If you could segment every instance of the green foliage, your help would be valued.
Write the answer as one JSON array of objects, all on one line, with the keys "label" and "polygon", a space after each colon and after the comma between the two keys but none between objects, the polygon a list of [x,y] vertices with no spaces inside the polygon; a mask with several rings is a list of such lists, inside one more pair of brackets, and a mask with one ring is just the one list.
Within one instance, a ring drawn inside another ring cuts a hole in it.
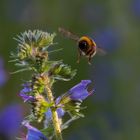
[{"label": "green foliage", "polygon": [[18,35],[17,38],[15,38],[19,43],[18,45],[19,47],[23,45],[23,46],[27,44],[27,45],[31,47],[44,48],[49,47],[52,43],[53,45],[53,40],[56,35],[55,33],[51,34],[47,33],[49,32],[44,32],[40,30],[33,30],[35,31],[28,30],[28,31],[23,32],[25,33],[21,33],[21,35]]},{"label": "green foliage", "polygon": [[67,81],[72,79],[76,74],[76,70],[72,70],[70,66],[67,65],[62,63],[63,62],[59,62],[55,64],[54,64],[51,69],[50,69],[48,73],[49,73],[49,76],[54,78],[56,80],[60,80]]}]

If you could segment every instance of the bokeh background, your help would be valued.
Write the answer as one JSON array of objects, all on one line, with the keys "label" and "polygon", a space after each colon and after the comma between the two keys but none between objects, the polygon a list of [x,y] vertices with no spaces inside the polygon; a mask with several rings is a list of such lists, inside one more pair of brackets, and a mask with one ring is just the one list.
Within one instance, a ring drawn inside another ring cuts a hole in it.
[{"label": "bokeh background", "polygon": [[29,76],[29,72],[18,73],[20,74],[10,75],[10,72],[15,71],[16,67],[11,63],[7,62],[10,60],[9,56],[11,51],[15,50],[17,43],[13,38],[19,33],[29,29],[38,29],[51,32],[57,32],[58,27],[60,26],[70,30],[80,36],[85,34],[91,36],[96,41],[97,45],[105,49],[108,55],[102,56],[96,55],[92,60],[92,64],[91,66],[87,64],[87,60],[83,58],[79,64],[76,64],[77,54],[77,47],[74,41],[64,38],[59,33],[56,38],[55,41],[59,43],[55,48],[63,48],[63,51],[51,55],[52,59],[64,59],[64,62],[69,64],[78,70],[78,73],[74,79],[68,82],[60,82],[55,85],[54,89],[57,96],[65,92],[74,85],[78,83],[82,79],[92,79],[96,91],[94,95],[87,99],[84,104],[88,108],[82,111],[86,117],[80,119],[72,124],[63,134],[65,140],[140,140],[140,78],[139,74],[140,70],[140,13],[140,0],[76,0],[58,0],[1,0],[0,3],[0,140],[14,140],[20,126],[20,122],[26,113],[28,106],[25,106],[18,94],[22,87],[21,86],[23,80],[28,80]]}]

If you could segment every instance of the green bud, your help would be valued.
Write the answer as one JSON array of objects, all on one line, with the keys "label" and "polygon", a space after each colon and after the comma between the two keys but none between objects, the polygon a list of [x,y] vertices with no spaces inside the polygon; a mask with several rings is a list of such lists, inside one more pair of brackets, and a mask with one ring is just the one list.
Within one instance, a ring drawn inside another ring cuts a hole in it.
[{"label": "green bud", "polygon": [[67,65],[62,63],[63,62],[59,62],[55,64],[51,67],[51,68],[48,73],[50,77],[52,77],[57,80],[68,81],[72,79],[76,74],[76,70],[72,70],[70,66]]}]

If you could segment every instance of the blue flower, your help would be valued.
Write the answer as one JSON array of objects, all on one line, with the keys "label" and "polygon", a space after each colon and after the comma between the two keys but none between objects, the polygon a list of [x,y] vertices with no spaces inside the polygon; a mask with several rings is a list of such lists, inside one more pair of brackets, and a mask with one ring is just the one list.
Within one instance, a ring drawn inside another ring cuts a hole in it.
[{"label": "blue flower", "polygon": [[28,93],[32,91],[31,84],[30,83],[26,83],[21,86],[25,87],[20,91],[19,95],[21,96],[24,101],[24,102],[29,101],[33,101],[36,99],[32,96],[28,95]]},{"label": "blue flower", "polygon": [[89,91],[87,90],[88,86],[91,82],[91,80],[82,80],[81,82],[72,88],[68,91],[69,97],[73,100],[83,100],[87,98],[88,96],[92,94],[94,90]]},{"label": "blue flower", "polygon": [[91,82],[91,80],[82,80],[81,82],[73,87],[67,92],[61,96],[59,96],[56,100],[56,105],[59,106],[63,107],[63,105],[68,103],[72,101],[83,101],[85,99],[95,91],[93,89],[89,91],[88,89],[89,85]]},{"label": "blue flower", "polygon": [[35,102],[35,98],[33,96],[27,95],[21,92],[20,91],[20,95],[24,101],[24,102],[29,101],[33,102],[34,100]]},{"label": "blue flower", "polygon": [[2,58],[0,56],[0,86],[3,86],[6,82],[8,78],[8,77],[5,70],[4,69],[4,63]]},{"label": "blue flower", "polygon": [[[51,122],[52,124],[52,113],[50,107],[47,112],[45,114],[45,118],[46,118],[44,122],[45,127],[46,127],[47,129],[50,124]],[[58,118],[61,120],[61,119],[65,114],[65,113],[64,109],[60,108],[56,108],[58,109],[56,110],[58,115]],[[60,121],[60,122],[61,122],[61,121]]]},{"label": "blue flower", "polygon": [[64,116],[65,112],[62,108],[58,108],[57,110],[58,118],[62,118]]},{"label": "blue flower", "polygon": [[82,108],[80,107],[83,100],[84,100],[95,91],[92,89],[93,90],[89,90],[89,85],[91,82],[91,80],[82,80],[81,82],[73,87],[67,92],[61,96],[58,97],[55,102],[56,102],[56,106],[63,109],[64,111],[69,113],[71,117],[72,116],[83,117],[84,115],[80,113],[80,111]]},{"label": "blue flower", "polygon": [[23,122],[23,124],[28,130],[26,137],[26,139],[24,140],[48,140],[44,134],[36,128],[32,126],[28,123],[27,122]]},{"label": "blue flower", "polygon": [[31,84],[29,83],[22,84],[23,88],[24,87],[20,92],[21,93],[27,93],[32,91]]},{"label": "blue flower", "polygon": [[[62,118],[64,116],[65,112],[62,108],[59,108],[56,110],[59,118]],[[52,119],[52,113],[50,107],[47,112],[45,114],[47,119],[50,120]]]},{"label": "blue flower", "polygon": [[4,109],[4,110],[0,112],[0,139],[4,139],[8,140],[15,139],[15,137],[17,134],[21,124],[20,124],[23,118],[23,111],[21,106],[14,104],[9,106],[5,108]]}]

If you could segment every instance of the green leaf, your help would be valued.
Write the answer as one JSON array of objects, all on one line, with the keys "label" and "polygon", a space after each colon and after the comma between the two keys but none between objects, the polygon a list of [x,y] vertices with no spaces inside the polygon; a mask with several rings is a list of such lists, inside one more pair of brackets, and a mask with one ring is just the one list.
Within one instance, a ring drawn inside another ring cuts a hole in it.
[{"label": "green leaf", "polygon": [[63,129],[61,130],[67,129],[72,122],[80,118],[81,117],[75,116],[72,117],[67,121],[63,124],[62,124],[61,128]]},{"label": "green leaf", "polygon": [[54,129],[53,125],[48,125],[50,126],[44,129],[40,130],[47,138],[52,139],[52,138],[54,135]]}]

